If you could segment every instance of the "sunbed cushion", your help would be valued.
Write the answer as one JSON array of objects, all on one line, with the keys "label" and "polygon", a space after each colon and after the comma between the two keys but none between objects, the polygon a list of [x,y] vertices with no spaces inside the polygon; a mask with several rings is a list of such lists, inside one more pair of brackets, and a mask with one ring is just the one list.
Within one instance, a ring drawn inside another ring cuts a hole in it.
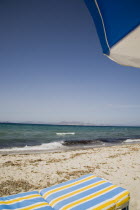
[{"label": "sunbed cushion", "polygon": [[89,175],[82,176],[81,178],[73,180],[60,184],[44,189],[40,191],[41,196],[48,202],[50,206],[57,210],[85,210],[89,209],[95,210],[93,209],[100,210],[104,210],[102,209],[110,210],[120,206],[129,201],[129,192],[126,190],[111,183],[104,179],[95,176],[91,174],[87,174]]},{"label": "sunbed cushion", "polygon": [[33,191],[33,192],[20,193],[20,194],[8,196],[6,197],[1,197],[0,200],[0,210],[10,210],[8,209],[15,210],[53,210],[53,208],[49,206],[49,205],[40,195],[37,191]]},{"label": "sunbed cushion", "polygon": [[8,209],[15,210],[113,210],[123,206],[130,200],[129,192],[123,188],[116,186],[104,179],[95,176],[91,174],[88,174],[77,179],[68,181],[42,190],[40,192],[36,191],[18,194],[0,198],[0,210],[10,210]]}]

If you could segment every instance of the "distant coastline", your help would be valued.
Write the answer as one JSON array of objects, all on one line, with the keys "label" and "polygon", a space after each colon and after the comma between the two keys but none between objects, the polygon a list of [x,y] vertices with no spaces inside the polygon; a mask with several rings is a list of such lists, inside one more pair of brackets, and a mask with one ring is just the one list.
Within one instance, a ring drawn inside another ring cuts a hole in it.
[{"label": "distant coastline", "polygon": [[78,122],[80,123],[76,122],[65,122],[51,123],[35,122],[12,122],[9,121],[5,122],[0,122],[0,124],[5,124],[9,125],[7,124],[12,125],[12,124],[15,125],[38,125],[36,126],[42,125],[43,127],[43,125],[47,126],[45,125],[50,126],[79,126],[94,127],[140,127],[140,125],[129,125],[125,124],[127,125],[115,124],[117,125],[113,124],[115,125],[105,124],[98,124],[86,123]]}]

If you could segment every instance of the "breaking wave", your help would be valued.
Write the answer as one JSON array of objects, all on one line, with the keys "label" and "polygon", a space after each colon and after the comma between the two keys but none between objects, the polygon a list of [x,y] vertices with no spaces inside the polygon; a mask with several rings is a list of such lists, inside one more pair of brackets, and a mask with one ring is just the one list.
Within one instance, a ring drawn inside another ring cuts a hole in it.
[{"label": "breaking wave", "polygon": [[14,152],[18,151],[16,152],[21,151],[36,151],[51,150],[57,150],[62,149],[65,147],[61,144],[64,142],[54,142],[50,143],[43,144],[36,146],[32,146],[18,147],[6,148],[0,149],[0,151],[5,152],[7,152],[14,151],[12,152],[16,151]]}]

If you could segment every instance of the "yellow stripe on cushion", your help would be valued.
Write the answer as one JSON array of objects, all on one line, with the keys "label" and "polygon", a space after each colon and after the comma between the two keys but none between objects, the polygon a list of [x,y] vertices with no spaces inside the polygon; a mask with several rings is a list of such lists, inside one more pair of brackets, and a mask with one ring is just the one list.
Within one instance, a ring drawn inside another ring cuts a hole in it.
[{"label": "yellow stripe on cushion", "polygon": [[126,203],[128,203],[130,199],[130,196],[125,196],[122,200],[121,198],[121,202],[120,200],[117,204],[116,202],[116,207],[119,207],[125,204]]},{"label": "yellow stripe on cushion", "polygon": [[95,178],[97,176],[91,176],[86,178],[85,178],[81,180],[77,181],[67,185],[60,187],[57,188],[49,191],[44,194],[43,197],[46,199],[47,196],[51,195],[51,194],[61,190],[63,190],[78,184],[82,183],[91,179]]},{"label": "yellow stripe on cushion", "polygon": [[116,194],[114,201],[115,199],[115,202],[119,202],[117,201],[121,199],[125,196],[128,195],[129,197],[129,192],[127,191],[125,191],[123,192],[117,196]]},{"label": "yellow stripe on cushion", "polygon": [[116,204],[118,201],[119,203],[119,199],[120,201],[123,197],[128,196],[130,200],[130,196],[128,191],[125,191],[123,192],[117,196],[116,196],[114,200]]},{"label": "yellow stripe on cushion", "polygon": [[106,201],[105,203],[101,204],[98,205],[100,206],[94,206],[96,207],[89,209],[92,210],[105,210],[103,209],[110,210],[115,210],[115,206],[116,206],[114,202],[111,200]]},{"label": "yellow stripe on cushion", "polygon": [[71,196],[73,196],[81,192],[85,191],[89,189],[97,186],[101,184],[106,183],[106,181],[102,180],[103,181],[99,181],[95,183],[85,187],[79,189],[74,191],[75,192],[71,192],[65,195],[63,195],[58,198],[57,198],[50,202],[50,205],[54,206],[57,202],[61,202],[60,201],[65,199]]},{"label": "yellow stripe on cushion", "polygon": [[39,208],[45,206],[49,206],[48,203],[42,202],[43,203],[36,204],[28,207],[20,208],[20,210],[33,210],[37,208]]},{"label": "yellow stripe on cushion", "polygon": [[117,188],[117,186],[115,185],[108,187],[98,192],[83,198],[77,201],[75,201],[61,208],[61,210],[67,210],[75,206],[87,201],[94,198],[99,196],[115,188]]},{"label": "yellow stripe on cushion", "polygon": [[12,204],[23,201],[24,200],[30,199],[38,197],[40,197],[40,195],[36,194],[32,195],[26,196],[20,198],[16,198],[11,200],[4,201],[0,201],[0,205],[3,204],[7,204],[8,205]]}]

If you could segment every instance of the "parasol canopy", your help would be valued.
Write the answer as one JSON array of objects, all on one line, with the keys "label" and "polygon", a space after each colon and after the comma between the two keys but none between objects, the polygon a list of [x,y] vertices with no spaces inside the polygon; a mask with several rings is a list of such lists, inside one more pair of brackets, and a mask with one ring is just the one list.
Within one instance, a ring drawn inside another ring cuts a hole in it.
[{"label": "parasol canopy", "polygon": [[114,61],[120,64],[128,66],[139,67],[140,69],[140,0],[84,0],[87,6],[94,21],[104,54]]}]

